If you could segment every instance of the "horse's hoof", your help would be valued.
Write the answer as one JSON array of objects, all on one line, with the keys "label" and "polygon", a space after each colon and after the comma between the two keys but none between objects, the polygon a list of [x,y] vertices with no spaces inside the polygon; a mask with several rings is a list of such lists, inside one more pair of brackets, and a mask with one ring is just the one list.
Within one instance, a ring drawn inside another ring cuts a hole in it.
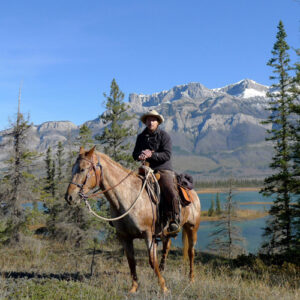
[{"label": "horse's hoof", "polygon": [[133,284],[130,290],[129,289],[129,294],[133,294],[137,292],[138,286],[138,284],[137,283],[133,283]]},{"label": "horse's hoof", "polygon": [[131,294],[135,294],[137,292],[137,288],[134,288],[134,287],[130,289],[128,293]]},{"label": "horse's hoof", "polygon": [[163,290],[163,294],[166,295],[170,292],[169,291],[167,287],[164,287]]}]

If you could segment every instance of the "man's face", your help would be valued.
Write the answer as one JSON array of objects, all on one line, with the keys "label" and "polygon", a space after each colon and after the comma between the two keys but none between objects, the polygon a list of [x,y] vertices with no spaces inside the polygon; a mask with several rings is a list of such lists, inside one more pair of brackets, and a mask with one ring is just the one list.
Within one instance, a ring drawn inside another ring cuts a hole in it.
[{"label": "man's face", "polygon": [[159,124],[158,119],[156,117],[150,116],[146,118],[146,125],[148,129],[152,132],[154,132],[157,128]]}]

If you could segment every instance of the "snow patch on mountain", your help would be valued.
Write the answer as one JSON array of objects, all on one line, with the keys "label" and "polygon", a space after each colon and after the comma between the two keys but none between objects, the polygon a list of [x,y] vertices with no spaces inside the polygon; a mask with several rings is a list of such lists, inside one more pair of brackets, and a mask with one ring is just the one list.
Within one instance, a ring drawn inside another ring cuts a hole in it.
[{"label": "snow patch on mountain", "polygon": [[244,98],[244,99],[256,97],[266,97],[266,94],[269,89],[269,87],[258,83],[250,79],[245,79],[236,83],[225,86],[225,87],[213,89],[213,91],[226,93],[232,96],[234,96],[240,98]]},{"label": "snow patch on mountain", "polygon": [[259,97],[265,97],[266,95],[266,91],[259,91],[255,89],[249,88],[250,89],[245,89],[245,91],[239,95],[240,97],[245,98],[249,98],[258,96]]}]

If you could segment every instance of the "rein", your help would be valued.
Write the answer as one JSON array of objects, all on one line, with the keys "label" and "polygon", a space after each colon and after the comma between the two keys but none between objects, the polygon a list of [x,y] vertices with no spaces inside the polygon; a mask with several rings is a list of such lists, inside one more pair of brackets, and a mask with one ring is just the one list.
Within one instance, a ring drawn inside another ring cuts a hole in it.
[{"label": "rein", "polygon": [[[78,194],[81,199],[84,200],[85,204],[88,208],[89,212],[98,218],[105,221],[115,221],[121,219],[130,213],[131,210],[133,209],[145,188],[149,176],[151,175],[156,182],[158,182],[151,168],[147,168],[147,173],[145,177],[144,182],[140,191],[137,197],[130,207],[125,213],[120,216],[113,218],[106,218],[99,215],[92,209],[88,201],[88,198],[92,198],[105,193],[116,188],[118,186],[136,171],[134,170],[130,172],[119,182],[113,186],[101,191],[97,191],[93,193],[88,195],[83,192],[85,184],[90,176],[88,173],[83,184],[79,184],[72,181],[69,183],[75,185],[81,189]],[[96,165],[93,161],[83,157],[81,159],[88,161],[91,165],[89,168],[89,172],[93,169],[95,173],[96,179],[96,186],[99,186],[99,190],[103,178],[102,173],[103,168],[98,157],[97,158],[98,162]],[[97,175],[97,167],[100,167],[101,172],[99,177]]]},{"label": "rein", "polygon": [[[145,177],[143,185],[137,197],[128,210],[123,214],[117,217],[113,218],[109,218],[103,217],[97,214],[91,207],[88,201],[88,197],[86,195],[81,198],[84,200],[84,201],[89,210],[89,212],[99,219],[106,221],[115,221],[119,220],[123,218],[127,215],[129,214],[136,204],[145,188],[148,178],[150,174],[156,179],[154,175],[153,176],[153,171],[149,168],[147,173]],[[121,181],[123,181],[129,176],[127,176]],[[121,183],[120,181],[119,185]],[[114,185],[113,189],[115,187]]]}]

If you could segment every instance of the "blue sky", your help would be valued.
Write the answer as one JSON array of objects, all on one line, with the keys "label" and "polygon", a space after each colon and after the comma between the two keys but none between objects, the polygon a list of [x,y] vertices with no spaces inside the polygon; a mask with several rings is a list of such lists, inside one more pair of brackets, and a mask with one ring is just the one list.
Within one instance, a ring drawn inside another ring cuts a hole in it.
[{"label": "blue sky", "polygon": [[266,85],[270,84],[271,69],[265,65],[271,55],[279,20],[283,21],[288,36],[287,41],[291,47],[299,48],[300,36],[300,1],[295,0],[151,0],[44,0],[0,1],[0,130],[10,127],[7,119],[16,114],[19,84],[23,81],[21,111],[30,114],[30,120],[35,124],[57,120],[68,120],[78,125],[95,118],[103,111],[103,92],[109,93],[111,80],[115,77],[127,101],[129,93],[138,93],[149,94],[169,89],[176,85],[192,82],[199,82],[210,88],[221,87],[245,78],[249,78]]}]

